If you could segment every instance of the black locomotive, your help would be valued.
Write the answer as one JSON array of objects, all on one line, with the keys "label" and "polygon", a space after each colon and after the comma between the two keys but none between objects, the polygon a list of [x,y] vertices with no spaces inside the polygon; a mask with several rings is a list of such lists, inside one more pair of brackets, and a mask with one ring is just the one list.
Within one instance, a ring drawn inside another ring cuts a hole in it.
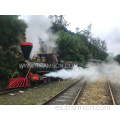
[{"label": "black locomotive", "polygon": [[37,57],[33,57],[32,61],[31,59],[30,61],[29,56],[31,52],[33,45],[32,43],[28,42],[23,42],[20,44],[21,48],[24,58],[23,60],[19,61],[18,66],[18,70],[20,74],[15,78],[13,78],[13,77],[9,79],[9,84],[7,88],[11,88],[24,87],[31,86],[31,81],[32,83],[34,82],[37,86],[38,82],[39,81],[43,81],[44,83],[49,82],[53,79],[50,77],[46,77],[45,74],[50,72],[59,70],[65,68],[65,69],[69,69],[73,67],[73,64],[69,62],[65,62],[57,59],[58,58],[57,54],[53,53],[43,53],[37,54]]}]

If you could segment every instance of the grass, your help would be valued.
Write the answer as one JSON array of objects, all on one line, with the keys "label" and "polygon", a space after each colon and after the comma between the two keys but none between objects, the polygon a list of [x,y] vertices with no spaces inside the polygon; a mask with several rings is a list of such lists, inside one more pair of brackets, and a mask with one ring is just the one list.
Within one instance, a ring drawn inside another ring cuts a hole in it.
[{"label": "grass", "polygon": [[58,93],[58,92],[72,83],[76,81],[73,80],[66,80],[62,81],[60,83],[56,82],[53,82],[45,84],[41,84],[36,87],[26,89],[25,91],[24,89],[24,93],[21,93],[18,91],[13,94],[16,94],[12,96],[9,94],[5,94],[0,96],[0,105],[39,105],[43,102],[48,99],[52,96]]}]

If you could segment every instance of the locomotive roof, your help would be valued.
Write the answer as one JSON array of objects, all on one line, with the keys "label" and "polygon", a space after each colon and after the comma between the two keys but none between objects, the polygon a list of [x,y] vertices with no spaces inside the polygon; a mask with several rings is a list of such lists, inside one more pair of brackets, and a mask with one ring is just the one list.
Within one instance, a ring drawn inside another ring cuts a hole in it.
[{"label": "locomotive roof", "polygon": [[103,62],[103,61],[95,59],[90,59],[89,62]]},{"label": "locomotive roof", "polygon": [[53,54],[57,56],[59,56],[55,53],[38,53],[37,55],[43,54],[47,54],[45,55],[49,54]]}]

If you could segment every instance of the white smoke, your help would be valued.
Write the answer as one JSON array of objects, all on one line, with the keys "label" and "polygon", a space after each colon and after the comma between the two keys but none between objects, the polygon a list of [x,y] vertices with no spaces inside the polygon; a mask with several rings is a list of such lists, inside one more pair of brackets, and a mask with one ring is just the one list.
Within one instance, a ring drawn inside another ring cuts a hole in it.
[{"label": "white smoke", "polygon": [[83,77],[87,80],[89,81],[93,81],[97,80],[101,77],[104,77],[106,81],[107,80],[111,80],[115,82],[116,82],[120,81],[120,66],[117,62],[113,61],[114,62],[104,63],[99,66],[97,66],[87,65],[86,68],[79,67],[75,65],[72,69],[68,70],[63,69],[56,72],[51,72],[45,75],[46,76],[58,78],[57,77],[64,79],[79,79]]},{"label": "white smoke", "polygon": [[88,66],[88,68],[86,68],[78,67],[76,64],[72,69],[68,70],[63,69],[56,72],[51,72],[45,75],[46,76],[58,78],[57,77],[64,79],[79,79],[83,77],[87,78],[91,80],[95,80],[100,76],[99,69],[97,67],[93,66]]},{"label": "white smoke", "polygon": [[[33,15],[29,16],[24,16],[21,18],[25,19],[26,23],[27,21],[28,27],[26,30],[26,42],[30,42],[33,43],[33,48],[31,52],[30,57],[31,58],[35,55],[40,52],[41,47],[43,47],[43,48],[48,50],[49,48],[50,50],[53,49],[55,46],[56,48],[55,42],[53,42],[57,39],[57,35],[53,34],[50,28],[52,27],[52,22],[49,18],[44,15]],[[41,46],[41,43],[45,43],[43,44]]]},{"label": "white smoke", "polygon": [[117,83],[120,83],[120,67],[119,63],[115,61],[112,61],[108,63],[105,63],[102,65],[101,74],[104,74],[106,76],[106,80],[110,80]]}]

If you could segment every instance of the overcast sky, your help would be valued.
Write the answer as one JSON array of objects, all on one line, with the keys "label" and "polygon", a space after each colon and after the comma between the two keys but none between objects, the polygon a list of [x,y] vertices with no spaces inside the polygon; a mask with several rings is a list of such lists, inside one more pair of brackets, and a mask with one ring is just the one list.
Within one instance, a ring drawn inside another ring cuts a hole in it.
[{"label": "overcast sky", "polygon": [[120,0],[43,0],[24,0],[16,0],[3,0],[2,4],[0,6],[0,12],[3,14],[7,14],[26,15],[66,15],[65,17],[67,21],[71,23],[68,28],[69,29],[75,32],[75,28],[78,27],[81,29],[83,29],[87,27],[91,22],[92,25],[92,35],[93,33],[95,37],[99,37],[98,36],[103,40],[106,40],[107,44],[108,52],[112,52],[115,55],[119,53],[120,53]]}]

